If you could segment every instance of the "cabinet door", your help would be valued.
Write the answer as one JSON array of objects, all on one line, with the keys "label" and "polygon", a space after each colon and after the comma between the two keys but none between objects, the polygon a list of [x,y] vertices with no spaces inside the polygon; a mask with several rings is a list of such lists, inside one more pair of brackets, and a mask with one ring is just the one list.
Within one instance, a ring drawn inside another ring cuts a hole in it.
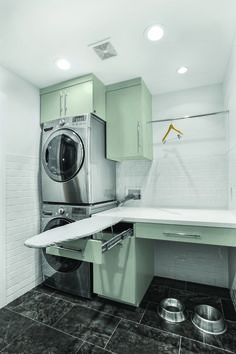
[{"label": "cabinet door", "polygon": [[107,92],[107,144],[107,157],[119,161],[135,158],[142,152],[142,134],[141,109],[140,94],[141,86],[132,86],[129,87]]},{"label": "cabinet door", "polygon": [[113,248],[103,255],[103,264],[99,265],[97,264],[93,264],[93,291],[98,294],[104,297],[127,303],[131,304],[136,305],[135,288],[135,237],[129,237],[123,241],[121,246],[117,246]]},{"label": "cabinet door", "polygon": [[56,119],[57,119],[61,116],[62,110],[62,91],[56,91],[41,95],[41,101],[40,105],[41,113],[40,111],[41,119],[41,123],[42,123]]},{"label": "cabinet door", "polygon": [[63,101],[65,116],[70,116],[93,112],[94,111],[93,104],[93,83],[92,81],[88,81],[80,84],[69,87],[64,90],[64,101]]}]

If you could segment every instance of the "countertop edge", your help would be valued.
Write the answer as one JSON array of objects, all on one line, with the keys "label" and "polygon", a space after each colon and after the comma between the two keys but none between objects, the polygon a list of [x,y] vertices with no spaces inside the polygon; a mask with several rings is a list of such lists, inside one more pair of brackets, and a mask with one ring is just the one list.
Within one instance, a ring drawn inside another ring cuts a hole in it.
[{"label": "countertop edge", "polygon": [[226,223],[207,222],[195,221],[183,221],[177,220],[179,221],[174,220],[148,219],[124,217],[122,220],[124,222],[142,223],[159,224],[167,224],[172,225],[187,226],[212,227],[221,228],[225,228],[236,229],[236,224]]},{"label": "countertop edge", "polygon": [[[164,224],[185,226],[202,227],[212,227],[219,228],[236,229],[236,215],[229,210],[210,210],[186,209],[186,219],[185,216],[185,210],[181,209],[177,210],[171,209],[165,209],[164,211],[166,214],[164,217],[160,214],[158,218],[158,212],[163,213],[163,210],[158,208],[135,208],[130,207],[126,209],[125,207],[123,208],[115,208],[99,213],[99,215],[121,217],[123,222],[143,223],[158,224]],[[204,220],[200,220],[201,216],[193,217],[199,213],[206,213],[207,216],[203,215],[202,218]],[[151,212],[152,214],[155,210],[155,216],[153,215],[149,216],[148,213]],[[193,212],[193,216],[190,215],[189,216],[189,212]],[[179,214],[177,217],[172,217],[172,215],[176,215]],[[223,213],[219,217],[219,212]],[[134,216],[131,214],[134,213]]]}]

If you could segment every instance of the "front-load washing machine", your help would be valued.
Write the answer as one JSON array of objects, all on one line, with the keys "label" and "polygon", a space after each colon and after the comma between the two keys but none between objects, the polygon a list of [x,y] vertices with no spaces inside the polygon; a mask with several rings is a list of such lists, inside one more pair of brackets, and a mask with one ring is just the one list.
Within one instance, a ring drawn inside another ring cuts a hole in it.
[{"label": "front-load washing machine", "polygon": [[[91,298],[92,294],[92,265],[91,263],[48,254],[46,253],[46,249],[42,249],[41,255],[42,261],[42,271],[44,284],[50,287],[72,294],[87,298]],[[105,203],[94,206],[61,205],[55,204],[43,204],[42,209],[41,228],[41,232],[61,226],[89,217],[93,214],[115,207],[116,203]]]},{"label": "front-load washing machine", "polygon": [[41,173],[42,179],[42,198],[43,202],[55,203],[80,204],[93,204],[115,200],[116,196],[115,187],[116,183],[115,178],[115,162],[110,160],[106,159],[106,139],[105,122],[92,114],[82,115],[60,119],[44,123],[42,127]]}]

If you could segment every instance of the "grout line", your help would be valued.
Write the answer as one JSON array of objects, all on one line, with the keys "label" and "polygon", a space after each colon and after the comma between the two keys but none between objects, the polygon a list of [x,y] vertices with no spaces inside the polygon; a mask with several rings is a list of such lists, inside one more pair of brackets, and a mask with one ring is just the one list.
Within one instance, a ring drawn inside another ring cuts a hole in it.
[{"label": "grout line", "polygon": [[138,322],[134,320],[129,320],[128,318],[112,314],[111,313],[100,310],[90,307],[86,307],[79,304],[74,304],[74,306],[79,306],[87,308],[89,310],[91,310],[105,315],[116,318],[122,320],[126,320],[134,323],[139,324],[139,320]]},{"label": "grout line", "polygon": [[[107,352],[113,354],[118,354],[110,350],[106,349],[104,348],[106,347],[102,347],[98,345],[93,343],[86,340],[83,340],[83,342],[79,350],[81,349],[82,345],[84,345],[86,343],[94,346],[95,347],[99,348],[106,351]],[[77,351],[75,354],[76,354],[79,352]]]},{"label": "grout line", "polygon": [[81,339],[73,335],[66,332],[64,332],[61,330],[53,327],[47,324],[41,322],[36,319],[33,319],[27,316],[14,311],[15,310],[9,309],[8,310],[14,313],[24,317],[33,321],[36,323],[49,328],[69,336],[74,338],[77,339],[81,340]]},{"label": "grout line", "polygon": [[80,350],[85,343],[85,341],[82,341],[82,343],[78,350],[74,353],[77,354],[78,354]]},{"label": "grout line", "polygon": [[[82,346],[86,343],[95,347],[97,347],[101,349],[105,350],[109,353],[116,354],[118,354],[107,349],[104,348],[106,347],[100,347],[102,346],[92,343],[94,342],[90,342],[87,340],[81,339],[77,337],[76,338],[84,342],[82,343],[81,347],[78,349],[80,350]],[[77,351],[75,354],[76,354],[79,352]]]},{"label": "grout line", "polygon": [[155,327],[150,326],[150,325],[139,323],[126,319],[122,319],[125,323],[125,321],[128,322],[134,323],[134,324],[146,327],[151,329],[155,331],[167,333],[172,336],[179,337],[180,337],[180,335],[172,332],[167,331],[167,330]]},{"label": "grout line", "polygon": [[[52,325],[55,325],[60,319],[61,321],[61,318],[71,310],[75,304],[71,302],[65,300],[66,301],[64,302],[72,305],[71,308],[64,312],[62,316]],[[47,295],[47,296],[55,298],[55,297],[49,294],[43,292],[37,291],[36,291],[32,289],[34,293],[35,292],[39,294]],[[20,314],[20,313],[17,313],[19,312],[13,310],[14,309],[8,309],[11,310],[13,311],[12,312]],[[26,300],[21,303],[22,307],[23,306],[27,300]],[[56,299],[63,301],[64,301],[64,299],[61,299],[56,297]],[[26,317],[32,319],[32,318],[25,316]],[[43,323],[41,322],[39,321],[39,323]],[[23,317],[24,315],[21,314]],[[32,295],[33,297],[33,294]]]},{"label": "grout line", "polygon": [[64,301],[72,304],[75,305],[75,303],[66,299],[64,299],[55,295],[56,291],[51,294],[45,293],[47,292],[40,291],[33,289],[31,289],[38,293],[40,293],[48,296],[51,297],[61,300],[62,300]]},{"label": "grout line", "polygon": [[17,336],[3,348],[2,348],[0,352],[1,354],[4,349],[5,349],[18,338],[29,329],[35,324],[32,323],[31,325]]},{"label": "grout line", "polygon": [[178,354],[182,353],[181,352],[182,338],[183,337],[180,337],[179,348],[179,353]]},{"label": "grout line", "polygon": [[138,323],[141,324],[141,322],[144,316],[148,306],[150,302],[151,301],[148,301],[143,313],[141,317],[141,318]]},{"label": "grout line", "polygon": [[66,311],[65,310],[65,314],[64,312],[63,314],[55,323],[54,322],[52,326],[56,326],[54,325],[59,322],[66,314],[68,314],[71,309],[73,309],[74,306],[72,304],[72,307]]},{"label": "grout line", "polygon": [[[87,301],[90,301],[90,304],[88,305],[82,303],[78,303],[71,301],[67,299],[62,298],[56,294],[57,290],[51,294],[48,294],[41,291],[35,290],[36,292],[41,293],[42,293],[49,296],[66,302],[71,304],[75,306],[81,306],[87,308],[91,308],[92,303],[96,301],[95,299],[87,299]],[[77,295],[69,294],[68,292],[69,295],[75,296]],[[66,292],[65,294],[67,294]]]},{"label": "grout line", "polygon": [[225,316],[222,302],[222,298],[220,298],[221,311],[223,315],[223,319],[225,320]]},{"label": "grout line", "polygon": [[214,346],[216,345],[212,345],[205,342],[205,340],[201,342],[200,341],[195,339],[191,339],[187,337],[183,337],[191,341],[199,343],[207,347],[214,348],[218,350],[222,350],[220,351],[233,354],[235,354],[235,352],[232,352],[232,351],[225,348]]},{"label": "grout line", "polygon": [[105,350],[107,346],[113,335],[117,329],[119,325],[122,320],[121,318],[114,330],[107,342],[105,346],[104,347]]}]

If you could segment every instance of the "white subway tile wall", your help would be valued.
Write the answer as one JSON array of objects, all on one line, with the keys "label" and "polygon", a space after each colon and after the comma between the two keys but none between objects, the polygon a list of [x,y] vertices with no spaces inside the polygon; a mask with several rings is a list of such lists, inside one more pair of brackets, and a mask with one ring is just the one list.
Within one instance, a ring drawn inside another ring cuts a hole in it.
[{"label": "white subway tile wall", "polygon": [[170,241],[157,241],[155,247],[155,273],[160,276],[192,282],[193,281],[202,284],[207,284],[222,287],[228,287],[228,248],[215,246],[181,243],[175,242],[173,248]]},{"label": "white subway tile wall", "polygon": [[24,247],[24,241],[28,238],[38,233],[40,226],[39,213],[38,172],[39,161],[37,157],[9,154],[6,156],[5,169],[5,174],[6,188],[5,193],[6,233],[6,273],[7,301],[8,303],[26,292],[41,282],[41,274],[40,269],[39,254],[37,250]]}]

